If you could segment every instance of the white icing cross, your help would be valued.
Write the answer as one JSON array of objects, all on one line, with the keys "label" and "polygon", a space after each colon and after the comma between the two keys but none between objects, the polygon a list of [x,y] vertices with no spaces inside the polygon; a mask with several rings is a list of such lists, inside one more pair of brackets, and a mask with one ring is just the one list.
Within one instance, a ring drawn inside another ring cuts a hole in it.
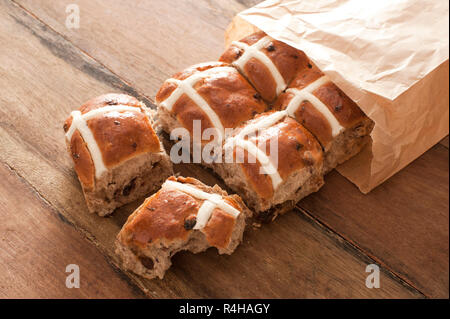
[{"label": "white icing cross", "polygon": [[274,113],[266,117],[264,117],[246,126],[235,136],[228,139],[223,148],[225,148],[237,146],[245,150],[257,159],[265,173],[271,177],[273,187],[274,191],[281,183],[282,179],[278,171],[271,162],[269,156],[253,143],[245,139],[245,137],[259,130],[270,127],[288,115],[286,111],[282,110]]},{"label": "white icing cross", "polygon": [[218,130],[219,136],[219,141],[223,141],[224,132],[224,128],[219,117],[210,106],[207,102],[193,87],[197,82],[209,76],[217,75],[223,73],[237,72],[233,67],[214,67],[207,70],[193,74],[184,80],[170,79],[165,82],[177,84],[177,88],[172,92],[170,96],[158,105],[163,107],[170,111],[171,111],[174,105],[183,94],[185,94],[193,101],[197,104],[208,117],[214,126]]},{"label": "white icing cross", "polygon": [[231,43],[245,52],[236,60],[232,64],[238,67],[241,71],[241,72],[245,73],[244,68],[245,64],[252,58],[256,58],[261,62],[268,68],[272,75],[277,85],[276,90],[276,95],[279,95],[287,86],[285,81],[278,69],[274,64],[272,60],[265,54],[260,50],[263,48],[268,46],[273,40],[269,37],[265,36],[252,45],[250,46],[242,42],[235,41]]},{"label": "white icing cross", "polygon": [[304,88],[300,90],[293,88],[287,89],[286,92],[293,93],[294,97],[290,101],[286,109],[287,113],[292,117],[295,118],[295,113],[302,102],[306,100],[312,104],[316,110],[317,110],[326,118],[330,125],[332,129],[332,136],[335,137],[344,129],[340,124],[334,115],[325,104],[312,94],[316,89],[331,81],[325,76],[321,77]]},{"label": "white icing cross", "polygon": [[204,200],[204,201],[198,211],[196,219],[196,223],[193,229],[201,229],[205,227],[211,217],[212,213],[214,209],[219,208],[228,214],[236,218],[240,213],[240,211],[224,201],[221,195],[207,193],[192,186],[185,184],[169,180],[166,180],[162,186],[162,188],[167,189],[171,189],[178,190],[193,196],[198,199]]},{"label": "white icing cross", "polygon": [[100,115],[108,113],[131,112],[141,111],[141,107],[135,107],[123,105],[111,105],[92,110],[84,114],[77,110],[71,112],[72,119],[72,123],[65,136],[70,143],[73,133],[78,130],[87,146],[91,156],[94,165],[96,178],[99,178],[107,169],[104,163],[101,152],[92,132],[88,126],[87,121]]}]

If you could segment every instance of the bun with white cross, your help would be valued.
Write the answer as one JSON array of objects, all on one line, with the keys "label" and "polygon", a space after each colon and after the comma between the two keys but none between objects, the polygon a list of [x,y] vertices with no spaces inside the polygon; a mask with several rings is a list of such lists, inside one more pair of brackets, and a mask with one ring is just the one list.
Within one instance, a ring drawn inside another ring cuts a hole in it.
[{"label": "bun with white cross", "polygon": [[124,267],[142,276],[150,279],[156,277],[163,278],[166,271],[171,265],[171,257],[179,251],[186,250],[196,253],[204,251],[210,247],[215,247],[220,254],[231,254],[242,240],[246,219],[251,217],[251,213],[238,195],[229,195],[217,185],[210,187],[193,178],[176,177],[172,176],[166,180],[159,191],[150,197],[130,216],[117,237],[116,244],[116,253],[122,258]]},{"label": "bun with white cross", "polygon": [[334,84],[311,62],[308,67],[300,71],[285,91],[280,95],[275,104],[275,109],[285,110],[289,115],[294,118],[313,134],[324,148],[324,161],[323,170],[325,174],[358,153],[370,140],[370,133],[373,128],[374,124],[347,95]]},{"label": "bun with white cross", "polygon": [[302,198],[319,189],[323,184],[323,151],[320,145],[311,133],[294,119],[288,116],[286,111],[271,111],[259,115],[234,130],[233,134],[227,139],[223,147],[223,157],[221,163],[213,163],[213,168],[229,187],[242,196],[245,202],[257,213],[260,220],[267,221],[273,220],[277,215],[291,208]]},{"label": "bun with white cross", "polygon": [[172,172],[172,164],[152,126],[149,110],[145,105],[133,97],[122,94],[106,94],[93,99],[85,103],[77,110],[73,111],[64,124],[65,137],[68,150],[70,155],[73,160],[76,173],[81,184],[89,211],[104,217],[110,214],[118,207],[144,196],[150,192],[156,190]]},{"label": "bun with white cross", "polygon": [[299,70],[304,69],[308,64],[308,59],[304,53],[280,41],[275,40],[268,36],[263,32],[258,32],[244,38],[239,41],[234,41],[219,59],[219,61],[229,63],[236,67],[248,80],[268,103],[272,102],[284,91],[287,86],[295,76]]},{"label": "bun with white cross", "polygon": [[[219,62],[209,62],[192,66],[166,80],[156,95],[157,113],[157,122],[166,132],[170,132],[176,128],[181,127],[187,129],[192,136],[193,132],[194,120],[200,121],[201,127],[201,135],[208,128],[215,128],[218,135],[216,141],[222,142],[225,137],[225,128],[234,128],[243,122],[252,118],[257,114],[263,112],[268,108],[256,91],[235,68],[228,64]],[[210,142],[210,138],[202,136],[202,143]]]}]

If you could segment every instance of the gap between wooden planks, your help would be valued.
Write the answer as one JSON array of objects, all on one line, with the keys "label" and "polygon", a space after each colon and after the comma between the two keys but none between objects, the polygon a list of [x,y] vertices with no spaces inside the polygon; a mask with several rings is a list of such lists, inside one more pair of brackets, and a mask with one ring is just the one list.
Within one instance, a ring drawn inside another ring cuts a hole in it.
[{"label": "gap between wooden planks", "polygon": [[[43,132],[40,132],[38,127],[33,127],[34,131],[38,132],[39,140],[40,144],[22,132],[20,132],[23,128],[16,130],[6,124],[14,123],[18,124],[13,121],[5,121],[4,127],[8,129],[5,135],[9,140],[11,147],[18,141],[25,142],[23,153],[38,151],[41,161],[49,167],[44,167],[48,170],[51,166],[55,170],[52,166],[55,164],[53,160],[45,162],[44,158],[51,154],[57,154],[57,165],[56,170],[60,170],[59,175],[66,175],[66,181],[59,180],[59,176],[52,176],[52,174],[48,174],[49,179],[55,184],[59,183],[65,187],[68,186],[63,183],[69,181],[70,187],[69,192],[65,193],[66,198],[56,196],[51,192],[52,188],[42,184],[39,180],[39,174],[38,174],[25,165],[24,161],[22,158],[14,158],[14,152],[9,152],[12,157],[8,157],[8,154],[5,155],[5,160],[13,161],[16,166],[21,167],[26,173],[30,179],[34,179],[34,182],[47,193],[46,197],[50,197],[55,206],[60,206],[62,211],[72,218],[76,219],[79,224],[89,230],[94,227],[95,229],[91,234],[92,240],[105,246],[103,247],[109,255],[111,252],[110,241],[108,241],[108,236],[111,241],[111,235],[115,233],[113,227],[111,229],[111,220],[117,228],[122,224],[126,216],[132,210],[132,204],[130,207],[122,209],[122,215],[120,212],[116,216],[107,222],[99,221],[91,216],[77,216],[77,210],[82,210],[84,215],[84,204],[79,189],[78,185],[73,175],[70,164],[65,156],[62,147],[61,150],[62,132],[61,135],[61,142],[53,137],[58,136],[57,129],[60,130],[60,128],[55,126],[49,128]],[[71,79],[67,78],[68,82],[72,84],[78,84],[77,89],[80,92],[74,92],[70,95],[64,98],[59,94],[64,91],[64,83],[61,83],[61,79],[45,79],[48,80],[43,82],[44,86],[49,84],[55,85],[54,90],[56,90],[56,96],[52,96],[53,101],[46,101],[44,102],[49,102],[50,114],[44,114],[44,120],[46,119],[45,115],[56,121],[58,119],[57,123],[63,122],[61,121],[67,115],[70,108],[68,105],[61,105],[64,115],[58,113],[56,117],[51,111],[55,111],[55,104],[60,103],[65,100],[71,101],[76,105],[85,99],[79,96],[80,95],[90,93],[95,90],[103,90],[105,85],[116,90],[126,91],[136,95],[136,92],[130,87],[126,85],[119,79],[103,68],[79,52],[69,44],[46,28],[35,21],[30,21],[28,17],[22,13],[14,12],[18,13],[15,16],[16,23],[22,26],[37,38],[41,45],[38,51],[45,50],[50,51],[50,56],[45,56],[39,61],[45,65],[46,60],[57,64],[65,60],[70,66],[70,72],[74,72],[75,79]],[[170,283],[170,279],[167,280],[169,284],[164,287],[164,282],[143,282],[136,278],[135,278],[150,296],[164,296],[164,294],[168,295],[168,292],[174,292],[174,296],[185,296],[189,295],[189,290],[178,282],[175,282],[186,275],[186,269],[184,269],[179,278]],[[319,288],[315,291],[299,292],[299,289],[304,288],[304,284],[309,281],[301,276],[299,281],[300,287],[294,287],[295,289],[291,291],[287,290],[275,291],[271,291],[272,286],[265,288],[269,290],[258,290],[259,296],[266,296],[272,292],[274,296],[302,296],[301,293],[305,296],[308,292],[314,296],[321,296]],[[190,291],[192,296],[198,295],[203,296],[214,296],[215,291],[211,286],[212,291],[206,294],[205,287],[199,289],[199,285],[205,286],[205,283],[197,283],[195,281],[190,283],[197,287]],[[334,295],[340,296],[350,293],[337,290],[329,290],[329,295],[332,296]],[[30,99],[34,106],[39,106],[43,101],[39,101],[39,97],[33,95]],[[39,161],[35,159],[32,155],[27,153],[25,158],[28,156],[32,163],[39,167]],[[313,289],[314,283],[319,287],[323,287],[323,281],[318,279],[315,281],[310,281]],[[338,281],[341,280],[341,286],[336,286],[344,290],[346,281],[335,275],[333,278],[338,278]],[[367,289],[360,291],[355,290],[355,296],[364,296],[364,293],[368,293]],[[47,139],[48,137],[47,133],[54,138],[49,138],[49,143],[42,143],[41,140],[43,134]],[[78,193],[74,199],[77,203],[71,203],[68,199],[69,195],[74,196],[73,192]],[[335,271],[335,269],[328,267],[320,270],[325,273]],[[197,257],[190,258],[189,261],[194,262],[206,257],[195,256]],[[297,269],[307,274],[310,273],[301,268],[305,266],[300,264]],[[380,295],[388,296],[388,295],[393,292],[388,289]],[[277,224],[267,226],[269,227],[280,227],[281,222],[277,222]],[[310,260],[310,265],[306,264],[307,267],[311,267],[311,265],[315,263],[314,258]],[[280,246],[283,246],[284,242],[282,239],[280,242],[274,242]],[[99,231],[96,230],[100,227],[104,227],[105,232]],[[57,57],[56,61],[52,61],[51,54]],[[92,87],[83,82],[94,82]],[[206,256],[211,255],[211,250],[203,255]],[[303,239],[301,234],[297,234],[298,238],[295,239]],[[234,291],[229,289],[224,293],[230,293]],[[239,290],[244,294],[249,292],[245,290]],[[62,71],[64,68],[62,63],[59,67]],[[294,222],[294,225],[301,226],[298,222]],[[280,259],[283,261],[283,258],[289,257],[289,254]],[[263,267],[262,274],[267,269]],[[277,230],[276,234],[280,234],[280,230]],[[158,290],[162,290],[162,293],[158,294]],[[40,120],[43,116],[37,116]],[[222,256],[217,260],[223,260]],[[21,70],[22,72],[27,71],[25,66],[25,70]],[[245,269],[245,262],[242,268]],[[13,102],[17,105],[17,100]],[[293,217],[283,217],[284,219]],[[256,252],[260,248],[255,248]],[[216,252],[212,252],[214,257]],[[211,275],[215,275],[215,270]],[[325,278],[329,278],[330,273]],[[262,278],[252,278],[256,280]],[[178,272],[175,268],[174,273]],[[316,249],[321,249],[320,247],[316,247]],[[48,124],[52,126],[52,122]],[[13,160],[17,159],[17,163]],[[100,242],[98,238],[102,238]],[[289,284],[289,280],[285,283]],[[386,291],[390,292],[386,295]],[[36,44],[32,43],[33,47]],[[58,66],[53,69],[58,69]],[[42,93],[42,90],[37,91]],[[90,225],[91,222],[95,225]],[[187,270],[192,269],[188,267]],[[99,236],[96,238],[93,236]],[[232,255],[230,258],[234,258]],[[244,283],[249,281],[243,281]]]}]

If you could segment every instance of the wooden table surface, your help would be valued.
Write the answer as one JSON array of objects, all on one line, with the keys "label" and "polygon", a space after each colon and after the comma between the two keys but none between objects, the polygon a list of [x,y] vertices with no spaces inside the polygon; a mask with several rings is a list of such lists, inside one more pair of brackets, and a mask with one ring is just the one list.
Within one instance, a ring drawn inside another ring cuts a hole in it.
[{"label": "wooden table surface", "polygon": [[[361,194],[356,187],[334,171],[327,176],[325,186],[318,192],[302,200],[295,210],[260,228],[247,231],[242,245],[230,256],[219,256],[213,248],[202,254],[180,253],[173,258],[173,266],[162,280],[145,280],[119,269],[119,262],[113,253],[113,240],[128,215],[139,203],[134,203],[120,209],[110,218],[100,218],[87,213],[82,193],[64,144],[62,125],[69,112],[91,97],[108,92],[124,92],[138,97],[150,106],[161,83],[172,74],[192,64],[217,59],[224,48],[224,30],[236,13],[254,4],[254,0],[237,1],[185,0],[172,1],[66,0],[57,1],[15,0],[0,0],[0,298],[40,297],[45,298],[144,298],[222,297],[293,298],[449,298],[449,142],[448,137],[368,195]],[[217,183],[216,176],[194,164],[177,165],[176,171],[197,177],[209,184]],[[77,264],[80,268],[80,289],[68,289],[65,285],[67,264]],[[66,6],[73,3],[80,7],[80,29],[66,28]],[[381,270],[380,288],[366,288],[367,264],[378,264]]]}]

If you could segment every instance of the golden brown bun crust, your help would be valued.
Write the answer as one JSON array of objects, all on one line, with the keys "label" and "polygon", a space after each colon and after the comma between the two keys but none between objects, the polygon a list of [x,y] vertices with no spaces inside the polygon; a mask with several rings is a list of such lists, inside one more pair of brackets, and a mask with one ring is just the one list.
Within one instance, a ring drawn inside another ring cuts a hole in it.
[{"label": "golden brown bun crust", "polygon": [[152,152],[158,152],[160,148],[159,141],[146,115],[140,112],[133,112],[133,116],[128,116],[132,113],[127,113],[127,116],[121,116],[120,113],[115,117],[108,117],[102,116],[88,121],[88,126],[92,131],[102,153],[104,162],[107,167],[112,167],[128,159],[143,153]]},{"label": "golden brown bun crust", "polygon": [[[323,114],[316,109],[309,101],[302,101],[297,109],[294,114],[296,120],[310,131],[319,141],[324,147],[330,143],[333,139],[331,126],[328,121]],[[274,109],[279,110],[287,109],[286,108],[291,100],[294,96],[294,94],[290,92],[285,92],[280,95],[275,104]]]},{"label": "golden brown bun crust", "polygon": [[192,137],[193,131],[194,120],[200,121],[202,131],[207,128],[213,128],[213,125],[207,114],[193,101],[186,95],[182,95],[175,103],[172,109],[172,114],[176,116],[177,120],[183,127],[187,129]]},{"label": "golden brown bun crust", "polygon": [[[85,114],[92,110],[112,105],[123,105],[135,107],[137,111],[117,112],[111,112],[100,115],[87,121],[87,125],[91,130],[101,152],[106,167],[110,168],[140,154],[150,152],[159,152],[160,148],[160,143],[158,138],[151,125],[150,121],[142,109],[143,105],[136,98],[122,94],[106,94],[90,100],[81,106],[78,110],[83,114]],[[79,132],[75,131],[70,142],[71,155],[74,161],[76,171],[79,177],[81,182],[85,187],[92,188],[94,181],[94,167],[90,152],[86,146],[85,142]],[[72,124],[72,115],[65,121],[64,128],[66,133]]]},{"label": "golden brown bun crust", "polygon": [[[170,242],[180,240],[186,240],[195,223],[188,222],[194,220],[203,201],[181,191],[163,188],[154,195],[146,200],[142,206],[133,214],[134,218],[129,219],[121,232],[121,240],[127,245],[141,247],[151,243],[166,242]],[[213,212],[209,221],[202,230],[211,246],[219,248],[226,248],[229,244],[235,223],[235,218],[219,209],[217,207]],[[175,177],[171,176],[169,180],[190,184],[200,189],[212,193],[211,189],[197,180],[192,178]],[[222,197],[231,205],[243,213],[243,207],[231,196],[226,195]]]},{"label": "golden brown bun crust", "polygon": [[309,67],[300,70],[291,83],[288,87],[291,88],[295,88],[300,90],[321,77],[324,75],[315,65],[309,63]]},{"label": "golden brown bun crust", "polygon": [[[187,78],[195,73],[205,71],[214,67],[221,67],[228,66],[228,63],[214,62],[209,63],[205,63],[194,65],[183,70],[173,75],[173,79],[183,80]],[[168,98],[173,91],[177,88],[177,84],[165,81],[157,93],[155,99],[158,104]]]},{"label": "golden brown bun crust", "polygon": [[269,102],[275,99],[276,95],[276,82],[271,73],[269,69],[261,62],[258,59],[252,58],[244,65],[244,72],[249,80],[260,93],[263,99]]},{"label": "golden brown bun crust", "polygon": [[322,113],[318,112],[314,106],[308,101],[303,101],[297,110],[294,114],[296,118],[303,126],[307,127],[310,132],[312,132],[321,143],[323,145],[328,145],[333,139],[331,126],[328,121]]},{"label": "golden brown bun crust", "polygon": [[220,209],[216,208],[213,212],[210,219],[208,223],[203,230],[207,240],[212,246],[220,248],[225,248],[228,246],[234,226],[237,220],[228,214]]},{"label": "golden brown bun crust", "polygon": [[94,167],[90,153],[81,135],[78,131],[75,131],[72,137],[70,144],[70,154],[72,158],[74,163],[74,167],[80,181],[86,189],[92,189],[94,185]]},{"label": "golden brown bun crust", "polygon": [[149,243],[162,239],[170,241],[177,239],[186,240],[189,231],[184,228],[185,220],[189,217],[195,217],[197,213],[201,203],[192,197],[180,191],[174,190],[167,190],[161,189],[158,193],[146,200],[144,204],[139,209],[135,218],[124,227],[124,233],[129,233],[127,240],[130,244],[132,242],[137,246],[143,246]]},{"label": "golden brown bun crust", "polygon": [[267,107],[255,90],[245,79],[239,72],[233,72],[225,76],[212,78],[202,83],[196,84],[196,89],[207,102],[220,118],[222,123],[225,128],[233,128],[253,117],[256,113],[260,113],[265,111]]},{"label": "golden brown bun crust", "polygon": [[[287,84],[289,84],[299,70],[305,69],[310,62],[304,53],[282,42],[273,39],[269,45],[260,51],[269,57],[277,68]],[[249,80],[265,100],[270,102],[276,99],[276,83],[269,71],[263,63],[255,59],[250,59],[246,64],[244,68],[244,72],[247,76]],[[234,62],[243,54],[242,50],[231,44],[218,61],[230,63]],[[239,41],[251,45],[267,35],[261,31],[248,36]]]},{"label": "golden brown bun crust", "polygon": [[312,93],[316,96],[327,106],[337,119],[344,128],[348,128],[353,127],[357,123],[361,122],[366,116],[357,105],[354,101],[353,101],[341,90],[334,84],[330,82],[320,87]]},{"label": "golden brown bun crust", "polygon": [[[318,165],[323,159],[323,155],[321,146],[310,132],[296,121],[290,117],[286,117],[283,121],[275,125],[275,126],[278,131],[278,151],[280,155],[278,158],[278,170],[281,178],[285,179],[295,171],[299,170],[306,166]],[[275,134],[271,135],[275,131],[269,130],[264,132],[270,132],[269,136],[264,138],[270,139],[275,138]]]},{"label": "golden brown bun crust", "polygon": [[[275,124],[268,129],[263,130],[258,136],[248,139],[258,145],[270,157],[270,141],[274,139],[278,138],[278,170],[280,177],[284,180],[295,171],[299,170],[306,166],[320,166],[323,160],[323,154],[321,146],[309,131],[295,120],[286,116],[283,120]],[[260,173],[260,163],[249,163],[246,161],[240,164],[245,174],[247,179],[253,187],[253,188],[262,198],[267,199],[271,198],[273,194],[272,182],[270,177]],[[260,116],[271,115],[271,111]],[[266,144],[266,148],[262,147]]]},{"label": "golden brown bun crust", "polygon": [[[271,177],[268,175],[260,173],[261,165],[258,161],[249,161],[248,156],[249,156],[247,151],[243,151],[244,153],[243,163],[239,164],[241,167],[246,179],[255,191],[260,197],[264,199],[268,199],[272,197],[274,192]],[[238,146],[234,151],[235,158],[238,150]]]},{"label": "golden brown bun crust", "polygon": [[[265,111],[267,107],[255,90],[237,71],[231,72],[222,72],[198,81],[194,86],[195,90],[200,94],[218,116],[224,128],[233,128],[245,121],[251,118],[257,113]],[[171,112],[184,127],[192,134],[193,132],[193,120],[201,120],[202,130],[213,126],[209,118],[195,102],[186,95],[182,95],[174,104]],[[217,67],[231,66],[229,64],[216,62],[217,63],[205,63],[200,65],[196,65],[174,75],[173,79],[183,80],[193,74]],[[160,103],[169,97],[172,92],[177,88],[176,84],[166,81],[156,95],[156,102]]]},{"label": "golden brown bun crust", "polygon": [[83,114],[84,114],[94,109],[100,108],[109,105],[120,105],[137,106],[141,103],[137,99],[131,96],[124,94],[109,93],[107,94],[101,95],[90,100],[84,103],[78,110]]}]

